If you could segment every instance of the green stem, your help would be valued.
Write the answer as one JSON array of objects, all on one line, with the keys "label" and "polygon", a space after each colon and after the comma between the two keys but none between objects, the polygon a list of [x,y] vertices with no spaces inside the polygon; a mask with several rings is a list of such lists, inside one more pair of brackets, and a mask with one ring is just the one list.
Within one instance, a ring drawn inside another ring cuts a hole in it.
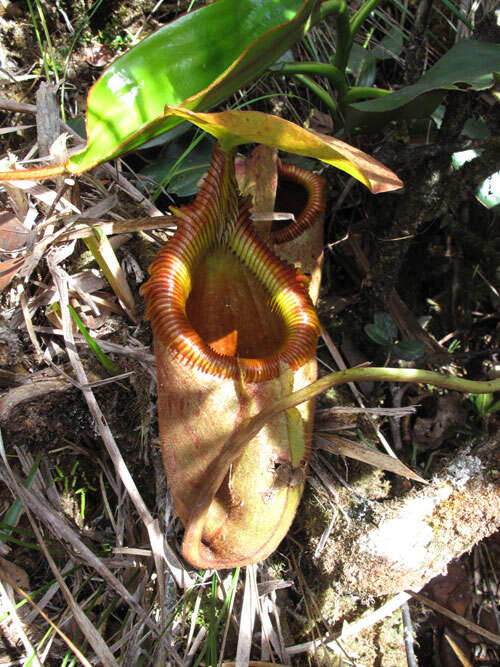
[{"label": "green stem", "polygon": [[350,103],[355,102],[361,99],[371,99],[383,97],[391,93],[392,91],[384,89],[367,87],[351,87],[345,94],[342,99],[342,103],[346,105]]},{"label": "green stem", "polygon": [[50,55],[53,72],[56,83],[59,83],[59,77],[58,75],[54,49],[50,34],[40,1],[41,0],[35,0],[36,2],[38,12],[44,33]]},{"label": "green stem", "polygon": [[333,63],[334,66],[344,74],[349,57],[353,39],[352,36],[347,8],[347,6],[342,12],[338,13],[336,21],[336,32],[337,36],[336,45],[336,51]]},{"label": "green stem", "polygon": [[313,92],[318,98],[320,98],[330,111],[334,120],[335,125],[340,124],[337,104],[328,92],[321,86],[315,82],[306,75],[302,74],[294,74],[294,77]]},{"label": "green stem", "polygon": [[340,96],[345,96],[348,92],[348,85],[346,80],[344,74],[333,65],[325,63],[309,62],[295,62],[284,64],[279,70],[280,73],[287,74],[309,74],[327,77],[337,90]]},{"label": "green stem", "polygon": [[[229,466],[241,453],[245,445],[263,428],[266,423],[282,412],[313,398],[329,388],[350,382],[369,381],[386,381],[429,384],[438,387],[468,393],[492,393],[500,390],[500,379],[489,381],[472,381],[418,369],[406,369],[358,367],[329,374],[301,389],[272,403],[250,419],[232,435],[220,452],[217,460],[210,468],[212,474],[205,475],[206,482],[200,492],[200,498],[211,498],[220,486]],[[200,540],[204,517],[208,504],[195,506],[186,530],[183,549],[186,550],[186,543],[192,546]]]},{"label": "green stem", "polygon": [[345,0],[328,0],[325,2],[321,3],[321,5],[315,10],[311,16],[311,27],[328,16],[333,14],[337,14],[346,10],[346,4]]},{"label": "green stem", "polygon": [[417,369],[404,369],[368,367],[353,368],[329,374],[286,398],[290,399],[292,395],[298,397],[301,392],[306,393],[310,392],[319,393],[331,387],[349,382],[370,381],[384,381],[427,384],[446,389],[467,393],[479,394],[500,391],[500,379],[488,381],[473,381],[451,376],[443,375],[436,372]]},{"label": "green stem", "polygon": [[500,379],[489,381],[472,381],[450,376],[446,376],[435,372],[416,369],[403,369],[368,367],[358,367],[328,374],[305,387],[280,399],[251,418],[227,443],[227,450],[239,451],[239,447],[255,436],[266,423],[276,415],[283,411],[294,407],[333,387],[351,382],[370,381],[387,381],[409,383],[420,383],[465,393],[481,394],[500,391]]},{"label": "green stem", "polygon": [[383,0],[368,0],[354,13],[350,20],[350,29],[351,39],[353,39],[356,33],[361,25],[371,12],[375,10],[378,5],[382,4]]}]

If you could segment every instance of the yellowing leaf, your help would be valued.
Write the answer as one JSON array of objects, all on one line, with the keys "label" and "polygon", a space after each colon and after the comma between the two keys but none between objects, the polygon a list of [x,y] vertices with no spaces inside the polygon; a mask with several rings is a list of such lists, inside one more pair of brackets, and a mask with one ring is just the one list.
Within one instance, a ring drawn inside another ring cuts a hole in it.
[{"label": "yellowing leaf", "polygon": [[346,172],[367,186],[373,194],[399,189],[403,185],[399,178],[389,169],[367,154],[341,140],[305,129],[291,122],[276,116],[255,111],[228,111],[213,113],[197,113],[181,107],[166,105],[165,110],[165,117],[173,116],[187,120],[216,137],[224,150],[230,150],[241,144],[250,143],[262,144],[300,155],[317,158]]}]

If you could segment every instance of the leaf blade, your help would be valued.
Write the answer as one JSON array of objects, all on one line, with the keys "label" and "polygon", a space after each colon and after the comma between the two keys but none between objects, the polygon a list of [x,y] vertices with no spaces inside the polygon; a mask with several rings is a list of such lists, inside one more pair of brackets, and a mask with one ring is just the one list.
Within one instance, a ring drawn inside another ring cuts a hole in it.
[{"label": "leaf blade", "polygon": [[261,0],[220,0],[185,15],[165,26],[111,64],[92,88],[88,97],[86,122],[88,142],[84,150],[72,156],[66,165],[71,173],[81,173],[101,162],[136,148],[146,141],[179,124],[175,118],[164,118],[163,106],[181,104],[192,109],[206,109],[216,104],[257,76],[304,34],[315,0],[284,0],[278,3]]},{"label": "leaf blade", "polygon": [[383,97],[349,105],[347,112],[347,119],[350,127],[360,124],[374,127],[378,127],[395,118],[415,118],[428,116],[440,103],[446,90],[460,90],[459,84],[464,84],[475,90],[485,90],[494,84],[494,72],[500,70],[500,45],[469,39],[465,39],[458,42],[414,84],[400,89]]},{"label": "leaf blade", "polygon": [[218,139],[224,150],[230,150],[241,144],[248,143],[262,144],[300,155],[319,159],[346,172],[364,184],[375,194],[395,190],[402,187],[402,182],[392,171],[367,154],[348,144],[335,138],[308,130],[276,116],[256,111],[228,111],[212,113],[196,113],[183,107],[167,106],[165,110],[165,116],[175,116],[191,122]]},{"label": "leaf blade", "polygon": [[429,483],[416,473],[415,473],[398,459],[378,451],[360,443],[351,440],[334,434],[321,432],[315,434],[321,442],[320,447],[332,453],[348,457],[394,473],[419,482],[425,484]]}]

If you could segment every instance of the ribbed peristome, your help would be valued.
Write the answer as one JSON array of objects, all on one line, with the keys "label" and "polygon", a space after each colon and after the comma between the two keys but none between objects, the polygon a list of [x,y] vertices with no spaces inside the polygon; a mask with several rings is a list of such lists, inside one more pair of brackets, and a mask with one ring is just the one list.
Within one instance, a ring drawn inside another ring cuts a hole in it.
[{"label": "ribbed peristome", "polygon": [[[295,239],[314,224],[323,213],[325,206],[325,180],[320,176],[292,164],[278,160],[278,186],[276,206],[277,211],[293,208],[294,220],[286,224],[275,223],[272,228],[270,237],[273,243],[281,244]],[[288,185],[292,187],[293,197],[297,199],[294,206],[289,206],[290,198],[284,191]]]},{"label": "ribbed peristome", "polygon": [[277,377],[283,367],[298,368],[314,356],[320,328],[316,314],[307,292],[307,280],[302,274],[276,257],[252,230],[248,202],[237,195],[232,158],[216,147],[210,170],[194,202],[175,211],[178,218],[178,228],[173,238],[162,249],[150,267],[151,277],[142,288],[155,337],[184,362],[212,375],[225,378],[242,378],[247,381],[258,382]]}]

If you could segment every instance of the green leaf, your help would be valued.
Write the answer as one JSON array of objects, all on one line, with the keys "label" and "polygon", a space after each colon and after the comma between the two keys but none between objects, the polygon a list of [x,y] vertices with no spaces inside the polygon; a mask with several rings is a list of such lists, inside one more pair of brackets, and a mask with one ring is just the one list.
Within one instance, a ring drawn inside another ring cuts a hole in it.
[{"label": "green leaf", "polygon": [[179,123],[177,119],[163,116],[164,106],[182,104],[191,109],[207,109],[217,104],[261,73],[305,33],[315,0],[221,0],[184,15],[163,27],[111,64],[92,88],[87,99],[87,147],[70,159],[67,166],[72,173],[80,173],[103,161],[129,151]]},{"label": "green leaf", "polygon": [[359,44],[353,43],[347,65],[347,71],[354,77],[355,85],[358,86],[368,87],[372,86],[375,80],[376,70],[376,58],[373,52]]},{"label": "green leaf", "polygon": [[423,342],[415,340],[403,340],[394,346],[393,350],[397,358],[407,361],[413,361],[424,355],[426,348]]},{"label": "green leaf", "polygon": [[392,345],[393,341],[393,338],[387,336],[386,332],[382,328],[375,324],[371,323],[364,326],[364,330],[368,337],[372,340],[379,345],[388,346]]},{"label": "green leaf", "polygon": [[373,48],[372,53],[377,60],[383,60],[392,59],[400,55],[403,49],[404,36],[401,30],[398,26],[393,26],[385,37]]},{"label": "green leaf", "polygon": [[92,87],[87,98],[86,126],[87,146],[72,156],[64,165],[9,172],[0,172],[0,180],[25,180],[51,177],[67,172],[74,174],[83,173],[98,164],[130,151],[179,124],[180,119],[162,114],[165,106],[181,104],[188,109],[207,109],[217,104],[262,73],[283,53],[304,36],[312,23],[311,14],[318,0],[220,0],[183,15],[152,34],[111,64]]},{"label": "green leaf", "polygon": [[481,416],[485,416],[488,412],[488,410],[493,402],[493,394],[488,393],[486,394],[479,394],[475,396],[471,397],[478,413]]},{"label": "green leaf", "polygon": [[378,311],[374,315],[374,323],[367,324],[364,328],[365,333],[377,344],[385,346],[391,346],[397,336],[398,332],[397,326],[390,314]]},{"label": "green leaf", "polygon": [[401,53],[403,46],[403,36],[401,30],[395,25],[382,41],[371,49],[354,42],[352,46],[347,65],[347,70],[354,78],[356,86],[363,87],[368,87],[372,86],[375,80],[376,72],[376,61],[389,59],[397,57]]},{"label": "green leaf", "polygon": [[494,85],[494,73],[500,71],[500,44],[490,43],[467,39],[458,42],[432,67],[424,75],[418,82],[383,97],[350,105],[347,110],[347,122],[350,127],[362,126],[371,127],[379,127],[394,119],[422,118],[430,115],[440,103],[446,91],[466,89],[483,90]]},{"label": "green leaf", "polygon": [[390,314],[385,312],[377,311],[374,315],[374,323],[383,331],[387,338],[391,338],[391,344],[397,336],[398,332],[397,326]]},{"label": "green leaf", "polygon": [[[500,206],[500,170],[492,174],[481,183],[476,192],[476,197],[484,206],[497,212]],[[491,137],[491,133],[485,122],[481,119],[470,118],[466,122],[460,136],[466,136],[473,139],[486,139]],[[452,164],[457,170],[466,163],[481,155],[482,150],[469,149],[464,151],[455,152],[452,156]]]},{"label": "green leaf", "polygon": [[500,171],[498,171],[486,178],[480,186],[475,196],[488,208],[500,214]]},{"label": "green leaf", "polygon": [[153,191],[160,185],[167,188],[168,192],[183,197],[190,196],[197,193],[199,180],[208,169],[211,163],[215,141],[211,136],[205,135],[198,144],[190,151],[190,145],[192,137],[183,137],[169,143],[167,147],[162,151],[158,160],[139,171],[141,175],[150,180],[145,184],[146,190]]},{"label": "green leaf", "polygon": [[495,402],[488,407],[487,410],[486,414],[492,414],[496,412],[500,411],[500,400],[499,400]]}]

